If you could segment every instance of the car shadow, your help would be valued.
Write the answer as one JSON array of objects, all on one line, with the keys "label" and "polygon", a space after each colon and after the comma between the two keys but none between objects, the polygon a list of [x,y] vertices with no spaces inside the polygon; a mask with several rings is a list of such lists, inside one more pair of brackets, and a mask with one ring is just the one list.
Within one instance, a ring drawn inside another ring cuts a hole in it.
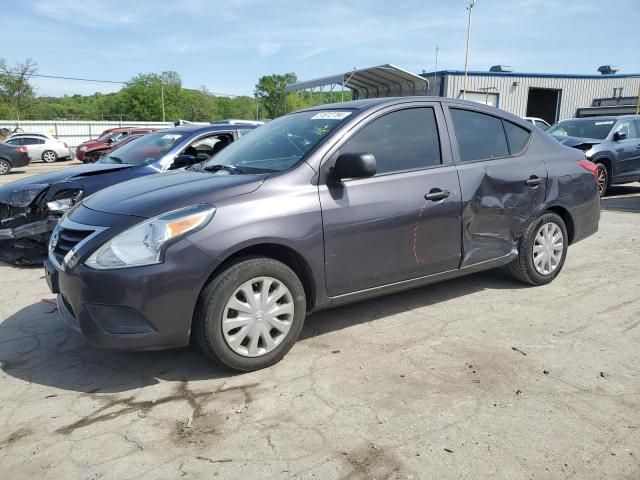
[{"label": "car shadow", "polygon": [[[97,349],[88,345],[81,336],[64,325],[50,302],[39,302],[21,309],[0,324],[0,370],[14,378],[28,382],[72,391],[90,393],[114,393],[134,390],[164,381],[187,381],[233,377],[239,374],[216,365],[195,346],[175,350],[144,352],[125,352]],[[301,341],[371,321],[384,321],[385,317],[438,303],[487,289],[501,289],[528,288],[511,279],[504,271],[496,270],[414,289],[316,313],[308,317],[301,335]]]},{"label": "car shadow", "polygon": [[640,212],[640,185],[621,185],[617,186],[612,186],[607,192],[605,197],[601,199],[601,208],[604,210],[627,212]]}]

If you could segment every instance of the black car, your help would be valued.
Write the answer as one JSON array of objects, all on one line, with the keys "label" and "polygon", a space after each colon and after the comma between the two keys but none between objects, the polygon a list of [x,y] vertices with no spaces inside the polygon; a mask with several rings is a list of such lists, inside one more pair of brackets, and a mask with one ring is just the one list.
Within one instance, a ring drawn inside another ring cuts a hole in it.
[{"label": "black car", "polygon": [[549,284],[564,266],[568,247],[597,231],[600,212],[594,165],[518,117],[476,103],[429,97],[371,99],[324,106],[293,113],[267,123],[207,161],[192,168],[124,183],[94,194],[69,211],[51,236],[46,274],[64,320],[94,345],[120,349],[161,349],[187,345],[192,335],[212,358],[240,371],[262,368],[279,361],[296,341],[307,313],[500,266],[508,266],[516,279],[531,285]]},{"label": "black car", "polygon": [[575,148],[584,152],[588,160],[592,161],[598,168],[598,182],[601,195],[603,197],[611,185],[628,183],[640,181],[640,116],[634,115],[609,116],[586,118],[579,118],[564,120],[550,127],[547,132],[563,144]]},{"label": "black car", "polygon": [[78,201],[102,189],[118,183],[187,166],[207,160],[241,136],[252,130],[256,126],[242,125],[215,124],[211,125],[190,125],[149,133],[103,156],[99,162],[33,176],[4,185],[0,187],[0,260],[20,264],[41,264],[46,256],[46,245],[50,234],[61,216]]},{"label": "black car", "polygon": [[30,159],[26,147],[22,146],[15,146],[0,142],[0,175],[6,175],[15,167],[22,167],[26,166],[30,163]]}]

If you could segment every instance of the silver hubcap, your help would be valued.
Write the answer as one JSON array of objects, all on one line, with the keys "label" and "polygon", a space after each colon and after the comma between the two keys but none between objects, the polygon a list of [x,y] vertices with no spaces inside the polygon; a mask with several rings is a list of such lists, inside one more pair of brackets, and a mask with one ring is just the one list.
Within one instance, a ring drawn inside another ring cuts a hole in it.
[{"label": "silver hubcap", "polygon": [[280,281],[271,277],[258,277],[243,284],[232,294],[223,311],[222,329],[226,343],[237,354],[248,357],[256,357],[264,355],[275,349],[286,337],[291,327],[294,316],[294,304],[292,296],[288,288]]},{"label": "silver hubcap", "polygon": [[555,271],[561,261],[564,248],[562,231],[556,223],[550,222],[544,224],[538,229],[533,246],[533,260],[534,266],[538,273],[544,275],[548,275]]},{"label": "silver hubcap", "polygon": [[0,161],[0,174],[6,174],[9,170],[8,164],[6,162],[2,161],[1,163]]},{"label": "silver hubcap", "polygon": [[43,154],[43,158],[45,162],[51,162],[55,161],[55,154],[52,152],[46,152]]}]

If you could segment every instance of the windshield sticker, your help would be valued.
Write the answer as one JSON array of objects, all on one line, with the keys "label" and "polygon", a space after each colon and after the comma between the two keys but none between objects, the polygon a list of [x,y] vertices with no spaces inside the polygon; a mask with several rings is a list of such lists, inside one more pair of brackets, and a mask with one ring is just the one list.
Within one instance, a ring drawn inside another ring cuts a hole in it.
[{"label": "windshield sticker", "polygon": [[595,122],[595,125],[610,125],[614,123],[614,121],[601,121],[599,122]]},{"label": "windshield sticker", "polygon": [[344,111],[324,111],[314,115],[309,119],[314,120],[341,120],[349,116],[352,112]]}]

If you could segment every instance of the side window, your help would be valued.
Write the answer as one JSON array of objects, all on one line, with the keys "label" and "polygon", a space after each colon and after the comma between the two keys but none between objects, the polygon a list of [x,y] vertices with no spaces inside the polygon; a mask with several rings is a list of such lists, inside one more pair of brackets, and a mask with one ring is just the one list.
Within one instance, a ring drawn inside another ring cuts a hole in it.
[{"label": "side window", "polygon": [[23,138],[22,140],[22,144],[25,145],[34,145],[38,143],[38,140],[33,138]]},{"label": "side window", "polygon": [[35,144],[45,144],[45,140],[41,138],[37,139],[35,139]]},{"label": "side window", "polygon": [[20,138],[14,138],[4,142],[10,145],[22,145],[22,139]]},{"label": "side window", "polygon": [[421,107],[403,110],[385,114],[366,125],[344,144],[340,149],[340,153],[371,153],[376,157],[377,174],[424,168],[442,164],[436,118],[433,108]]},{"label": "side window", "polygon": [[472,111],[457,109],[450,109],[459,149],[460,161],[465,162],[508,156],[509,152],[505,132],[500,119],[486,114]]},{"label": "side window", "polygon": [[503,121],[505,131],[507,138],[510,153],[515,154],[520,153],[524,148],[530,137],[530,132],[525,129],[518,126],[508,121]]},{"label": "side window", "polygon": [[539,121],[535,121],[534,125],[543,130],[549,129],[547,128],[549,127],[546,123]]},{"label": "side window", "polygon": [[626,133],[626,139],[634,139],[638,138],[634,122],[630,120],[624,120],[619,123],[618,127],[616,127],[615,132]]}]

